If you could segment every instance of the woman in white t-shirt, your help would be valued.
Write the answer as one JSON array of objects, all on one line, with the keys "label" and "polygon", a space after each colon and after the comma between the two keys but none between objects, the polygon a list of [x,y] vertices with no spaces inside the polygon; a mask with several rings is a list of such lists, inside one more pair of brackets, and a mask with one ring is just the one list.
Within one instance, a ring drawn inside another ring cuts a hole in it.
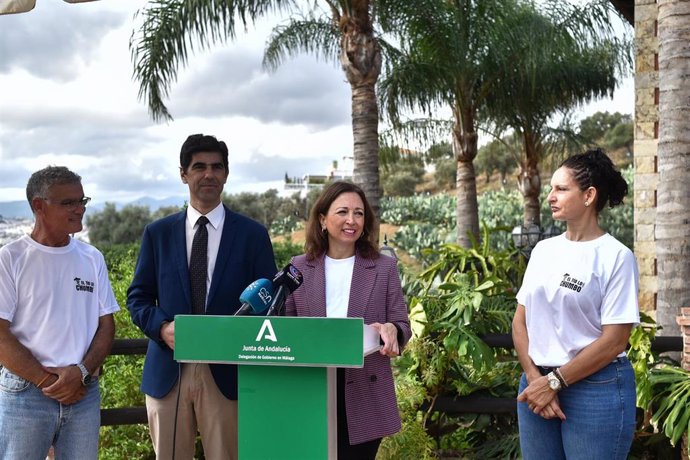
[{"label": "woman in white t-shirt", "polygon": [[639,276],[633,252],[599,227],[598,217],[606,205],[612,207],[621,204],[628,190],[627,184],[605,153],[597,149],[569,157],[553,174],[548,200],[554,220],[565,221],[568,229],[562,235],[539,242],[532,252],[522,285],[517,295],[518,304],[513,323],[513,340],[523,370],[518,397],[518,417],[522,455],[526,459],[593,459],[610,460],[627,458],[635,429],[635,388],[634,373],[625,353],[632,327],[639,322],[638,294]]}]

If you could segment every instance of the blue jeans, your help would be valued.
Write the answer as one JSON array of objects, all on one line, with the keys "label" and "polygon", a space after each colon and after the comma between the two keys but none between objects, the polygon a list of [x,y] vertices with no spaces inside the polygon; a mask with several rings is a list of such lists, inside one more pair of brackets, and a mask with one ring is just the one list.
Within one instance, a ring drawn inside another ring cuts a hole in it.
[{"label": "blue jeans", "polygon": [[52,444],[56,460],[92,460],[97,459],[100,422],[100,396],[97,377],[88,386],[86,395],[77,403],[70,405],[64,405],[46,396],[33,384],[0,366],[0,460],[44,460]]},{"label": "blue jeans", "polygon": [[[524,460],[555,460],[559,459],[578,460],[625,460],[632,442],[635,428],[635,404],[636,392],[633,368],[627,358],[619,358],[594,374],[560,391],[558,395],[560,406],[567,420],[562,421],[558,418],[547,420],[533,413],[523,401],[518,403],[518,419],[521,449]],[[520,393],[527,385],[526,379],[523,372],[519,389]]]}]

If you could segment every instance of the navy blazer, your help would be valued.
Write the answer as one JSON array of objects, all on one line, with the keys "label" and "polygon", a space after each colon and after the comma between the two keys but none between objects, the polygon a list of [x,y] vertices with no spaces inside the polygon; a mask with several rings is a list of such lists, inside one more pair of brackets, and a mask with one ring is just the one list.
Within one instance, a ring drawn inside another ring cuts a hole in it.
[{"label": "navy blazer", "polygon": [[[176,314],[191,314],[191,288],[186,249],[185,224],[186,210],[148,224],[144,230],[133,280],[128,290],[127,306],[133,321],[149,339],[142,379],[141,390],[146,394],[156,398],[163,398],[172,389],[178,378],[178,364],[173,358],[173,352],[160,337],[160,329],[163,322],[173,321]],[[272,279],[276,272],[273,250],[267,230],[260,224],[225,207],[225,219],[207,302],[207,313],[213,315],[231,315],[240,307],[239,297],[248,284],[260,278]],[[211,372],[221,392],[230,399],[237,399],[237,370],[235,365],[210,364]]]},{"label": "navy blazer", "polygon": [[[345,400],[349,438],[352,445],[394,434],[401,429],[401,421],[398,410],[393,377],[389,357],[376,352],[365,357],[363,368],[345,368]],[[348,307],[348,317],[362,317],[365,324],[390,322],[396,325],[402,333],[401,351],[412,335],[406,306],[397,269],[397,260],[383,255],[375,259],[366,259],[357,254],[354,263]],[[286,302],[286,315],[323,317],[327,316],[325,265],[324,255],[310,261],[304,255],[293,258],[292,264],[303,274],[303,284],[290,295]]]}]

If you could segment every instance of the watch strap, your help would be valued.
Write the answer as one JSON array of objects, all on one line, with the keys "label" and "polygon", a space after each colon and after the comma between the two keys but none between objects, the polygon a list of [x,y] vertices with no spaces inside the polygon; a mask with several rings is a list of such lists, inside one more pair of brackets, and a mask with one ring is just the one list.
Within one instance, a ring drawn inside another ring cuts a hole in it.
[{"label": "watch strap", "polygon": [[551,389],[557,392],[561,390],[562,388],[561,382],[554,372],[550,372],[547,376],[548,382]]},{"label": "watch strap", "polygon": [[81,373],[81,381],[83,386],[86,386],[91,380],[91,375],[86,367],[83,363],[76,364]]}]

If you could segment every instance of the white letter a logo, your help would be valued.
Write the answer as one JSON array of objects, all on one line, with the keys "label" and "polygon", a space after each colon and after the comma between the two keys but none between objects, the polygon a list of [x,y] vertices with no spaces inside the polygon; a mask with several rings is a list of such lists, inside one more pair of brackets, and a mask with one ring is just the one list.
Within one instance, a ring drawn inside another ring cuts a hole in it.
[{"label": "white letter a logo", "polygon": [[259,332],[255,340],[255,341],[259,341],[263,339],[267,339],[277,343],[277,339],[270,320],[266,319],[263,323]]}]

